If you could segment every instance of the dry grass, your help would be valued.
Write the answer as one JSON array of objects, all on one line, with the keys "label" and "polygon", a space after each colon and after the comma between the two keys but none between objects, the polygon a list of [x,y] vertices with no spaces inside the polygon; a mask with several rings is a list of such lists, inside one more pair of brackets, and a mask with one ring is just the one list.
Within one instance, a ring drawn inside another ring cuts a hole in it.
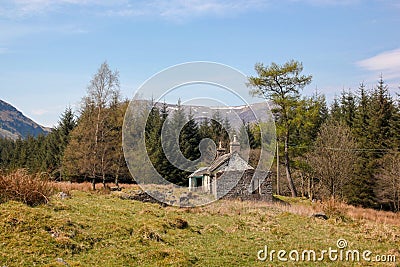
[{"label": "dry grass", "polygon": [[378,223],[388,224],[393,225],[400,226],[400,213],[396,213],[392,212],[375,210],[352,206],[340,201],[334,199],[330,199],[325,201],[313,203],[309,202],[309,204],[299,203],[293,203],[290,205],[283,205],[278,203],[272,204],[274,206],[280,209],[291,213],[305,216],[309,216],[315,213],[319,212],[323,212],[330,217],[337,218],[347,218],[355,220],[361,220]]},{"label": "dry grass", "polygon": [[[22,202],[30,206],[35,206],[49,202],[50,196],[57,192],[63,192],[67,194],[71,194],[71,191],[93,192],[91,183],[87,182],[80,183],[62,182],[56,182],[50,181],[45,173],[41,173],[33,175],[29,174],[26,169],[20,169],[8,174],[0,174],[0,203],[14,200]],[[101,182],[96,185],[96,193],[110,193],[110,188],[116,186],[112,183],[106,183],[106,190]],[[120,184],[120,188],[127,188],[129,189],[136,188],[139,186],[132,184]]]},{"label": "dry grass", "polygon": [[[351,206],[339,201],[332,199],[326,201],[313,203],[307,200],[280,197],[283,201],[271,203],[247,201],[223,200],[215,202],[210,205],[179,210],[189,213],[197,214],[204,213],[212,215],[218,215],[239,216],[243,213],[252,212],[263,215],[263,210],[267,209],[279,212],[286,212],[303,216],[309,216],[318,212],[323,212],[332,218],[360,220],[366,221],[400,226],[400,213],[396,213]],[[51,194],[61,191],[69,194],[73,191],[93,192],[91,182],[78,183],[64,182],[49,182],[43,174],[29,175],[26,170],[19,170],[7,175],[0,175],[0,202],[5,202],[11,200],[21,201],[31,206],[47,203]],[[131,189],[138,189],[138,185],[132,184],[120,184],[120,188]],[[102,183],[96,184],[97,192],[104,192],[108,194],[109,190],[104,190]],[[106,183],[107,188],[115,187],[114,183]]]},{"label": "dry grass", "polygon": [[181,210],[188,213],[201,214],[207,213],[213,215],[240,216],[243,213],[251,213],[263,215],[263,211],[268,210],[268,211],[285,212],[302,216],[310,216],[313,214],[322,212],[334,219],[346,220],[346,219],[363,221],[400,226],[400,213],[396,213],[385,211],[381,211],[352,206],[337,200],[331,199],[326,201],[313,203],[310,201],[291,201],[291,205],[284,202],[275,202],[271,203],[247,201],[223,200],[218,201],[206,206],[183,209]]},{"label": "dry grass", "polygon": [[51,182],[52,186],[58,190],[56,191],[61,191],[69,194],[71,191],[75,190],[79,191],[86,192],[92,191],[92,184],[88,182],[79,183],[63,182]]},{"label": "dry grass", "polygon": [[371,209],[366,209],[352,206],[348,206],[347,212],[348,216],[355,219],[371,221],[381,223],[395,225],[400,226],[400,213],[396,213],[384,211],[379,211]]},{"label": "dry grass", "polygon": [[[74,190],[85,192],[93,192],[92,187],[92,183],[88,182],[77,183],[65,182],[51,182],[51,184],[57,191],[61,191],[67,193],[69,193]],[[130,189],[134,189],[138,188],[138,186],[134,184],[121,184],[119,185],[121,188]],[[96,190],[98,189],[99,191],[104,190],[103,185],[102,183],[97,183],[96,186]],[[113,183],[107,183],[106,186],[108,189],[115,186],[115,184]]]},{"label": "dry grass", "polygon": [[33,175],[28,174],[26,170],[21,169],[6,175],[0,175],[0,202],[5,202],[13,200],[22,202],[30,206],[35,206],[49,202],[49,197],[54,193],[54,189],[52,186],[44,176],[43,174],[39,174]]}]

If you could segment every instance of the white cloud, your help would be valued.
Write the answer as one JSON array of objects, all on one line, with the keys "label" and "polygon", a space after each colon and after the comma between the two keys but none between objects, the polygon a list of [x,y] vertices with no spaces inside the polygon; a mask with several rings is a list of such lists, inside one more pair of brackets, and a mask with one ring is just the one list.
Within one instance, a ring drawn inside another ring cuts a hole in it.
[{"label": "white cloud", "polygon": [[146,1],[132,1],[108,10],[106,15],[115,16],[122,16],[126,17],[131,16],[157,16],[168,19],[177,20],[202,16],[204,15],[225,16],[233,15],[249,11],[265,9],[269,7],[278,5],[283,2],[297,2],[308,5],[322,6],[341,5],[348,5],[358,3],[362,0],[276,0],[171,0],[167,1],[163,0],[148,0]]},{"label": "white cloud", "polygon": [[360,0],[290,0],[294,2],[299,2],[312,5],[319,6],[343,6],[352,5],[360,2]]},{"label": "white cloud", "polygon": [[158,15],[168,18],[181,17],[187,17],[211,14],[212,15],[228,15],[233,13],[237,13],[256,9],[262,7],[266,5],[268,1],[246,1],[244,0],[228,1],[206,0],[208,1],[195,0],[185,1],[181,0],[167,1],[157,0],[151,2],[151,7],[156,8]]},{"label": "white cloud", "polygon": [[386,51],[374,56],[357,62],[357,65],[367,70],[372,71],[376,73],[382,73],[386,79],[390,80],[393,79],[400,79],[400,48],[394,50]]},{"label": "white cloud", "polygon": [[251,10],[260,10],[272,5],[277,5],[282,2],[296,2],[308,5],[321,6],[348,5],[362,2],[359,0],[263,0],[168,0],[116,0],[112,1],[104,0],[7,0],[0,8],[0,17],[17,18],[33,17],[53,12],[65,12],[65,9],[71,7],[78,7],[80,12],[84,11],[90,14],[100,14],[110,16],[135,17],[140,16],[156,16],[168,19],[179,19],[196,17],[205,15],[224,16],[241,13]]},{"label": "white cloud", "polygon": [[66,7],[74,6],[81,7],[86,7],[89,9],[93,7],[111,7],[121,5],[129,2],[126,0],[116,0],[112,1],[102,0],[10,0],[5,2],[1,8],[0,6],[0,17],[17,18],[32,17],[61,10]]},{"label": "white cloud", "polygon": [[115,5],[106,10],[105,14],[111,16],[135,17],[140,16],[148,16],[161,17],[167,19],[178,20],[206,15],[225,16],[245,12],[251,10],[255,10],[266,6],[266,5],[273,0],[171,0],[167,1],[163,0],[147,0],[143,1],[131,1]]},{"label": "white cloud", "polygon": [[141,16],[145,15],[160,16],[166,18],[170,18],[178,16],[184,17],[204,15],[204,14],[221,15],[242,12],[251,9],[256,9],[264,6],[273,0],[192,0],[172,0],[168,1],[162,0],[142,0],[138,1],[120,0],[113,1],[101,0],[11,0],[6,2],[0,9],[0,17],[17,18],[31,17],[62,10],[67,7],[78,7],[94,14],[103,14],[115,16]]}]

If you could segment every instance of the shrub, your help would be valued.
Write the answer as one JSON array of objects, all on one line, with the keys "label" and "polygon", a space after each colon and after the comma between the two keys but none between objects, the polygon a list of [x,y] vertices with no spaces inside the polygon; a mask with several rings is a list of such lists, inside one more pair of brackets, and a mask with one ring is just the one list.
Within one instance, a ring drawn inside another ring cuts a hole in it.
[{"label": "shrub", "polygon": [[322,203],[322,209],[324,213],[330,217],[344,221],[347,219],[347,214],[348,206],[344,203],[332,197],[331,198],[323,202]]},{"label": "shrub", "polygon": [[53,188],[43,174],[30,175],[26,170],[21,169],[7,175],[1,174],[0,177],[0,203],[12,200],[22,202],[30,206],[34,206],[47,203],[49,199],[53,192]]}]

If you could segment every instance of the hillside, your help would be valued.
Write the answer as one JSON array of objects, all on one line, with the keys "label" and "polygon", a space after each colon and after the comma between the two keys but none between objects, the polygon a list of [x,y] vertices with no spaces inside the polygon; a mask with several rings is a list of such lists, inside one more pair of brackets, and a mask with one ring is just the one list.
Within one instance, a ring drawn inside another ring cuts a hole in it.
[{"label": "hillside", "polygon": [[[208,106],[186,105],[182,105],[185,112],[188,115],[190,111],[194,115],[199,117],[203,116],[206,117],[211,118],[214,113],[219,112],[222,119],[227,118],[231,125],[235,129],[239,129],[242,123],[242,121],[246,123],[250,122],[251,123],[259,121],[267,121],[271,118],[266,111],[267,105],[264,101],[259,103],[254,103],[249,105],[235,106]],[[177,108],[176,105],[168,104],[168,109],[171,113]],[[162,103],[157,105],[161,109]]]},{"label": "hillside", "polygon": [[332,209],[328,220],[312,218],[308,214],[317,208],[313,203],[300,201],[289,205],[231,201],[219,201],[207,206],[188,209],[182,209],[135,201],[121,199],[116,195],[72,191],[72,197],[64,200],[54,197],[49,204],[32,208],[17,202],[9,202],[0,205],[0,266],[179,266],[397,266],[392,263],[386,264],[362,261],[358,262],[330,261],[327,256],[323,262],[279,262],[275,256],[274,261],[261,261],[257,259],[258,252],[268,246],[269,250],[310,250],[337,249],[337,240],[346,239],[348,249],[373,252],[371,257],[378,255],[396,255],[398,262],[400,234],[398,215],[394,215],[391,221],[384,219],[383,213],[379,213],[380,219],[366,219],[362,217],[370,211],[364,210],[359,212],[360,217]]},{"label": "hillside", "polygon": [[50,131],[46,128],[41,126],[25,116],[13,106],[1,100],[0,101],[0,138],[8,138],[12,139],[25,138],[28,136],[37,136],[41,134],[45,134]]}]

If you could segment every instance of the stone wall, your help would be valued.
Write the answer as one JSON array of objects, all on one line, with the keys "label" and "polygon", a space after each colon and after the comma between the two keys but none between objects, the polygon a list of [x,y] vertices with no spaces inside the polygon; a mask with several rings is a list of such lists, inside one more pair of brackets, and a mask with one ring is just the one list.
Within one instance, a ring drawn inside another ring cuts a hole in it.
[{"label": "stone wall", "polygon": [[216,183],[216,197],[218,198],[222,196],[225,199],[257,200],[269,201],[273,201],[272,190],[272,185],[271,176],[270,172],[259,172],[254,175],[254,170],[246,170],[245,172],[241,171],[233,171],[225,172],[221,177],[217,178]]}]

